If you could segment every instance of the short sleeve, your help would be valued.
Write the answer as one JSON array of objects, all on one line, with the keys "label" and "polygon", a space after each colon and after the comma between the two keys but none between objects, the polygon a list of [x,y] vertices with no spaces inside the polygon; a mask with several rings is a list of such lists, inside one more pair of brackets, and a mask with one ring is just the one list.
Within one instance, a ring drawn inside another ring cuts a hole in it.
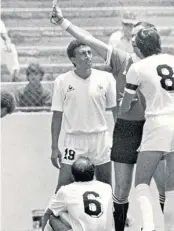
[{"label": "short sleeve", "polygon": [[132,93],[130,92],[134,93],[140,84],[140,80],[135,68],[135,64],[132,64],[134,65],[130,65],[132,66],[130,67],[126,76],[126,88],[125,90],[130,93]]},{"label": "short sleeve", "polygon": [[54,111],[59,111],[63,112],[64,95],[63,91],[62,82],[60,77],[61,76],[57,77],[54,83],[53,95],[52,99],[52,103],[51,110]]},{"label": "short sleeve", "polygon": [[128,53],[117,48],[109,46],[108,49],[106,64],[110,66],[112,69],[112,73],[116,79],[119,75],[124,73],[125,69],[126,68],[129,55]]},{"label": "short sleeve", "polygon": [[48,208],[52,211],[55,216],[57,216],[61,213],[65,211],[67,211],[67,207],[64,201],[65,201],[64,186],[62,186],[55,195],[54,195],[49,203]]},{"label": "short sleeve", "polygon": [[109,82],[106,95],[106,108],[111,108],[115,107],[117,103],[115,102],[117,102],[116,95],[116,82],[114,78],[111,74],[108,74],[108,80]]}]

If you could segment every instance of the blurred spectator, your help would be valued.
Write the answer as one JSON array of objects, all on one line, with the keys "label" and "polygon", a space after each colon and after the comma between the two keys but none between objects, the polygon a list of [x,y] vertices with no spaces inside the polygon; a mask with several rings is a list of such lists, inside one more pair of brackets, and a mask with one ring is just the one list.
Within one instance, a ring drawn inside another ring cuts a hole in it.
[{"label": "blurred spectator", "polygon": [[15,101],[13,95],[5,91],[1,91],[1,118],[5,117],[7,114],[11,114],[14,111],[15,107]]},{"label": "blurred spectator", "polygon": [[18,56],[15,45],[11,43],[11,39],[9,38],[7,30],[2,20],[0,20],[0,34],[1,32],[0,41],[1,59],[1,65],[6,65],[7,68],[12,78],[12,81],[17,81],[18,79],[19,70],[20,70],[18,59]]},{"label": "blurred spectator", "polygon": [[30,82],[23,88],[17,90],[15,94],[16,103],[18,107],[36,107],[47,106],[51,106],[52,99],[52,95],[51,90],[44,88],[41,83],[42,80],[44,75],[44,71],[39,64],[35,63],[30,63],[26,71],[27,80]]},{"label": "blurred spectator", "polygon": [[108,44],[115,47],[130,53],[133,53],[133,49],[131,41],[131,34],[133,27],[136,23],[136,17],[134,13],[130,12],[126,12],[123,14],[122,21],[122,29],[115,32],[110,36]]}]

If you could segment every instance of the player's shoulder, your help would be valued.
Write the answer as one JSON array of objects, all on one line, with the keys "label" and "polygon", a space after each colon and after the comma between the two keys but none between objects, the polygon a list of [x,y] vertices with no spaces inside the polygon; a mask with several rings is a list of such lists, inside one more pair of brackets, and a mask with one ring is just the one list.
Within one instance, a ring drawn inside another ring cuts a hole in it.
[{"label": "player's shoulder", "polygon": [[159,55],[159,59],[166,61],[166,65],[169,61],[169,64],[171,62],[174,66],[174,55],[169,54],[165,53]]},{"label": "player's shoulder", "polygon": [[55,82],[57,82],[61,81],[62,82],[67,80],[67,78],[71,78],[73,76],[73,72],[71,71],[67,71],[69,72],[63,73],[61,74],[56,77]]},{"label": "player's shoulder", "polygon": [[101,80],[101,79],[104,80],[109,81],[113,79],[114,79],[113,75],[110,73],[106,71],[96,69],[92,69],[92,72],[96,79]]},{"label": "player's shoulder", "polygon": [[115,47],[113,47],[112,50],[111,60],[114,65],[114,62],[118,69],[119,68],[125,68],[126,64],[127,64],[130,57],[130,54],[127,52]]}]

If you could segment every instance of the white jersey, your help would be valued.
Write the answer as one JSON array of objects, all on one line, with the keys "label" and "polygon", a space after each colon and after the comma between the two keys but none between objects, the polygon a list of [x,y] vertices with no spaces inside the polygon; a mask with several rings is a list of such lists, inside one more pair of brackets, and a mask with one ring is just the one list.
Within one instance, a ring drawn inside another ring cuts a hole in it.
[{"label": "white jersey", "polygon": [[57,77],[54,84],[54,90],[52,102],[52,111],[60,111],[64,113],[64,129],[66,133],[75,133],[73,134],[84,133],[101,132],[107,130],[107,123],[105,117],[105,112],[106,108],[111,108],[116,106],[116,84],[115,80],[111,74],[107,72],[92,69],[91,75],[85,80],[76,75],[74,71],[70,71]]},{"label": "white jersey", "polygon": [[110,185],[105,183],[94,180],[95,181],[83,182],[75,182],[66,186],[62,186],[59,190],[55,196],[53,196],[52,200],[47,208],[51,209],[55,216],[57,216],[66,211],[68,212],[69,220],[73,231],[112,231],[113,212],[112,190]]},{"label": "white jersey", "polygon": [[146,102],[146,109],[145,113],[146,117],[152,115],[162,115],[174,113],[174,56],[167,54],[161,54],[157,55],[154,55],[146,58],[132,65],[129,70],[127,74],[127,80],[126,91],[134,93],[135,88],[138,86],[140,90],[143,94],[145,98]]}]

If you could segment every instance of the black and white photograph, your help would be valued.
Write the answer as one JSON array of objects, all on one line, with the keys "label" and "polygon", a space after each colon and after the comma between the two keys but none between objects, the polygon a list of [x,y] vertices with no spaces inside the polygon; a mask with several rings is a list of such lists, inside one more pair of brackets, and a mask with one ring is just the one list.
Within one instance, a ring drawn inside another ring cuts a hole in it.
[{"label": "black and white photograph", "polygon": [[0,217],[0,231],[174,231],[174,0],[26,0],[1,0],[0,36],[1,66],[0,78],[1,118],[0,122],[1,134],[0,150],[1,148],[0,201],[1,208]]}]

